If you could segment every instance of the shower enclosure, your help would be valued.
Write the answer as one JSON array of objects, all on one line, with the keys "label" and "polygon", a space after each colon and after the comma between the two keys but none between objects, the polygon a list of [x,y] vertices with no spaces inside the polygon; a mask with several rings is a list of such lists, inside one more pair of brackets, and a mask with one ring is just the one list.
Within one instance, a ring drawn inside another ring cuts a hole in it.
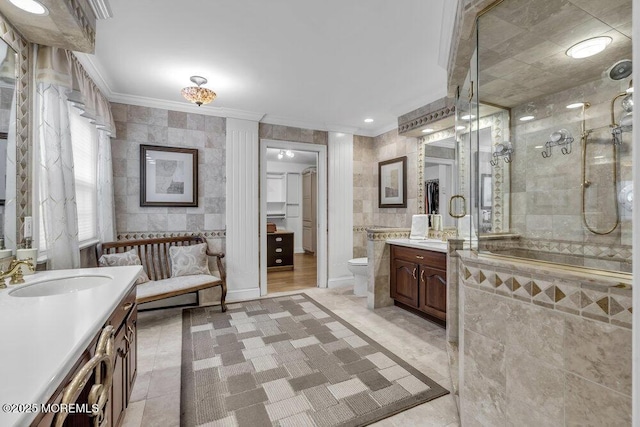
[{"label": "shower enclosure", "polygon": [[[576,1],[544,0],[544,7],[536,7],[536,16],[522,16],[522,2],[505,0],[481,15],[477,22],[477,48],[472,60],[470,74],[464,86],[460,88],[456,105],[456,130],[460,170],[460,193],[467,205],[468,216],[459,219],[464,225],[460,228],[474,249],[483,252],[617,272],[631,272],[632,202],[632,144],[633,84],[631,80],[631,2],[616,2],[616,13],[597,7],[588,7]],[[463,199],[453,200],[453,210],[460,212]],[[492,130],[490,137],[482,136],[488,127]]]}]

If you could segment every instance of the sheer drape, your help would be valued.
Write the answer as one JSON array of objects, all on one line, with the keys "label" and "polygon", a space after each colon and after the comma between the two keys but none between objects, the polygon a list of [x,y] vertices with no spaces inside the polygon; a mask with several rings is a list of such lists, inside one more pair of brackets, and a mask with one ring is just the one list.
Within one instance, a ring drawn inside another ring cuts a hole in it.
[{"label": "sheer drape", "polygon": [[7,191],[5,195],[3,234],[5,238],[5,247],[13,250],[17,249],[16,234],[17,225],[16,216],[16,204],[17,200],[16,195],[16,118],[16,98],[15,93],[13,94],[9,116],[9,123],[7,131],[7,151],[5,168],[6,179],[5,186]]},{"label": "sheer drape", "polygon": [[42,208],[44,233],[46,241],[48,269],[80,268],[80,258],[78,240],[77,211],[75,196],[75,181],[73,169],[73,152],[71,142],[71,132],[69,124],[69,103],[67,99],[68,89],[56,84],[38,82],[36,90],[36,102],[38,131],[37,131],[39,154],[39,181],[40,201]]},{"label": "sheer drape", "polygon": [[115,128],[109,104],[71,52],[54,47],[38,46],[36,71],[37,145],[39,149],[39,180],[40,200],[42,204],[44,235],[46,239],[47,256],[50,269],[75,268],[80,266],[75,182],[73,168],[73,155],[69,122],[69,108],[77,108],[99,129],[98,179],[98,222],[99,238],[114,241],[113,186],[109,136],[115,136]]}]

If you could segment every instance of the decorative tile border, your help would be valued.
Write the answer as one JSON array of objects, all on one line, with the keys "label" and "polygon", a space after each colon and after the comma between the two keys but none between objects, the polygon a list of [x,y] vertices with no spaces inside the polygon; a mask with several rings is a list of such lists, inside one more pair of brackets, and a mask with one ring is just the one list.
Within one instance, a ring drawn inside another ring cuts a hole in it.
[{"label": "decorative tile border", "polygon": [[571,280],[544,275],[533,274],[527,271],[514,269],[512,262],[503,268],[476,262],[463,258],[459,265],[459,276],[462,283],[468,287],[514,299],[527,303],[609,324],[631,329],[632,325],[632,291],[630,285],[620,284],[612,287],[600,286],[588,283],[576,276],[575,280]]},{"label": "decorative tile border", "polygon": [[215,231],[197,232],[133,232],[121,233],[117,235],[117,240],[131,240],[155,238],[182,237],[185,236],[203,236],[206,238],[226,238],[226,230],[213,230]]},{"label": "decorative tile border", "polygon": [[95,18],[91,16],[91,18],[86,15],[85,11],[78,0],[64,0],[68,8],[71,12],[86,38],[89,43],[90,50],[86,53],[93,53],[95,46]]},{"label": "decorative tile border", "polygon": [[385,241],[389,239],[408,238],[410,234],[410,229],[406,228],[381,228],[377,229],[367,229],[367,239],[371,241]]}]

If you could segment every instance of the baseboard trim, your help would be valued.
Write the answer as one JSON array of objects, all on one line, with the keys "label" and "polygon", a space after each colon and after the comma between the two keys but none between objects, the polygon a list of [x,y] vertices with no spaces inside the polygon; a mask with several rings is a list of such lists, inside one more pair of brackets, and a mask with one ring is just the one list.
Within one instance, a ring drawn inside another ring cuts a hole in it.
[{"label": "baseboard trim", "polygon": [[354,285],[354,277],[352,276],[345,276],[337,278],[332,278],[328,280],[328,288],[334,288],[352,286]]},{"label": "baseboard trim", "polygon": [[260,298],[260,287],[255,288],[238,290],[228,290],[226,300],[226,302],[236,302],[240,301],[251,300]]}]

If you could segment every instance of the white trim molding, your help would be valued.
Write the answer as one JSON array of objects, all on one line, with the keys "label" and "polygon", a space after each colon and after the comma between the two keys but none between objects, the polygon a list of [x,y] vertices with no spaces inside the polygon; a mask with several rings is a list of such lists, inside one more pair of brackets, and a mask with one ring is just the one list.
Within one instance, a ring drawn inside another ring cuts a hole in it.
[{"label": "white trim molding", "polygon": [[226,126],[226,252],[227,287],[230,293],[242,291],[259,287],[259,210],[258,187],[259,182],[258,167],[259,146],[258,141],[258,122],[235,119],[227,119]]},{"label": "white trim molding", "polygon": [[351,275],[348,269],[348,261],[353,258],[353,134],[329,132],[328,137],[328,158],[329,168],[328,184],[329,188],[328,211],[329,215],[328,222],[330,226],[328,230],[328,237],[330,244],[328,271],[329,281]]},{"label": "white trim molding", "polygon": [[[318,153],[317,176],[318,189],[317,200],[317,207],[318,211],[317,220],[317,286],[323,288],[327,288],[327,160],[327,147],[323,145],[306,143],[265,139],[260,139],[260,183],[260,224],[260,287],[261,295],[266,295],[268,291],[266,259],[267,250],[266,215],[267,210],[266,201],[266,182],[267,176],[266,163],[266,156],[267,148],[286,149]],[[257,164],[254,170],[258,170]]]},{"label": "white trim molding", "polygon": [[329,279],[328,283],[328,287],[330,288],[334,288],[345,287],[354,286],[354,277],[352,276],[346,277],[348,276],[344,276],[344,277],[337,278],[333,278]]},{"label": "white trim molding", "polygon": [[235,290],[231,290],[227,292],[226,303],[252,300],[260,298],[260,287],[249,289]]}]

